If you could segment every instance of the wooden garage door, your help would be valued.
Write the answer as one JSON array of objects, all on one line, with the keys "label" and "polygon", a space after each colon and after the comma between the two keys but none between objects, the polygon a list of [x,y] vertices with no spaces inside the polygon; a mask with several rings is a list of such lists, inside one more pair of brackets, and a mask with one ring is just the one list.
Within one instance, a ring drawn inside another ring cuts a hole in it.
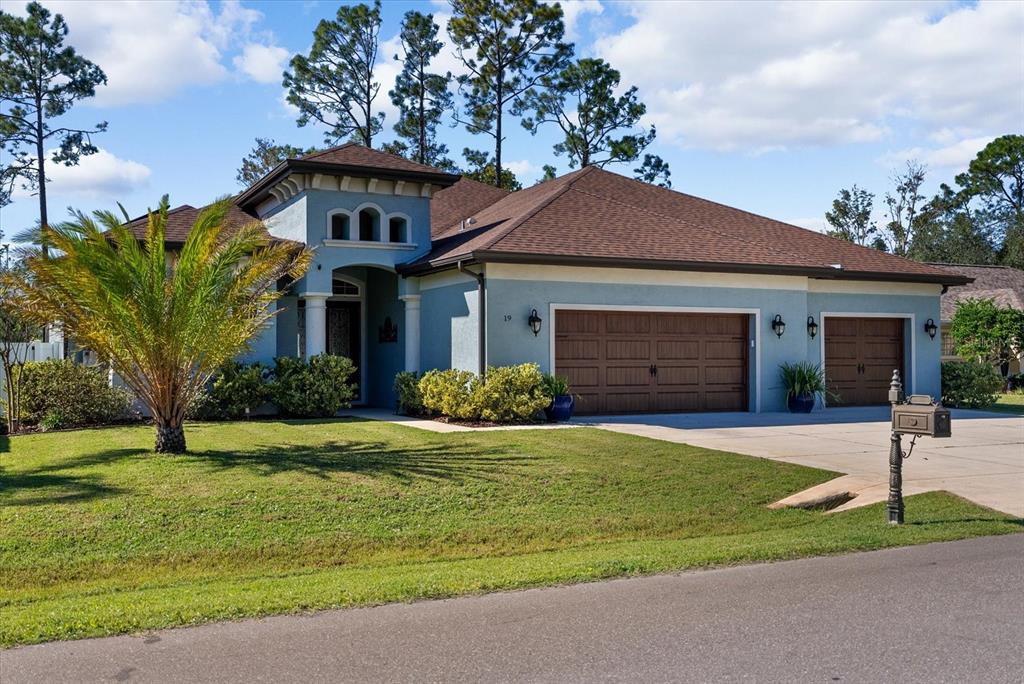
[{"label": "wooden garage door", "polygon": [[900,318],[847,318],[827,317],[824,322],[825,348],[825,371],[827,384],[831,390],[839,395],[839,401],[828,401],[831,406],[871,405],[888,403],[888,392],[893,370],[898,369],[905,376],[903,345],[904,320]]},{"label": "wooden garage door", "polygon": [[559,310],[555,316],[555,356],[556,374],[567,376],[578,397],[576,411],[581,414],[655,412],[747,410],[748,336],[746,315]]}]

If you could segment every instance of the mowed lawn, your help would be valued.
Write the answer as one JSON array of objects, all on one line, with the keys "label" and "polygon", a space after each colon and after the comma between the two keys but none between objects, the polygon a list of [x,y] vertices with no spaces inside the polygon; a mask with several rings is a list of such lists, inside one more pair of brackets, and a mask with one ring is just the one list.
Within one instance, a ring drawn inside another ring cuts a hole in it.
[{"label": "mowed lawn", "polygon": [[1024,415],[1024,393],[1020,392],[1014,392],[1000,395],[996,403],[987,409],[993,411]]},{"label": "mowed lawn", "polygon": [[824,471],[585,428],[440,435],[369,420],[196,424],[188,427],[189,456],[153,455],[151,428],[129,427],[4,438],[0,462],[0,645],[109,634],[236,617],[434,597],[714,565],[758,561],[1020,531],[1019,522],[941,492],[908,498],[906,527],[889,528],[881,505],[834,515],[798,510],[768,511],[766,504],[834,476]]}]

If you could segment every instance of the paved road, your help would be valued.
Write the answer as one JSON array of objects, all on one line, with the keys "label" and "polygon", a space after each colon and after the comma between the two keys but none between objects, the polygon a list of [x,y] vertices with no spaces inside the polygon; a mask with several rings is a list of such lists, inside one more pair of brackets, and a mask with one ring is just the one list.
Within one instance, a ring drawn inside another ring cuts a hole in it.
[{"label": "paved road", "polygon": [[202,626],[139,636],[49,644],[0,653],[0,680],[4,683],[53,681],[370,682],[635,681],[924,682],[1021,682],[1024,675],[1024,534],[835,557],[428,602]]}]

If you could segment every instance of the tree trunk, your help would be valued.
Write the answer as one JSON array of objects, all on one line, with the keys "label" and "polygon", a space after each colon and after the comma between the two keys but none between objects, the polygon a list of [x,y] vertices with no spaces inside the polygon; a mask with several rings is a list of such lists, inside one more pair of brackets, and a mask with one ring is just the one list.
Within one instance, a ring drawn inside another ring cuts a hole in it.
[{"label": "tree trunk", "polygon": [[183,425],[179,422],[175,424],[158,421],[156,424],[156,433],[155,452],[160,453],[167,453],[178,454],[185,453],[186,449],[186,443]]},{"label": "tree trunk", "polygon": [[503,188],[502,170],[502,131],[503,89],[503,73],[499,71],[496,88],[496,121],[495,150],[495,186],[499,188]]}]

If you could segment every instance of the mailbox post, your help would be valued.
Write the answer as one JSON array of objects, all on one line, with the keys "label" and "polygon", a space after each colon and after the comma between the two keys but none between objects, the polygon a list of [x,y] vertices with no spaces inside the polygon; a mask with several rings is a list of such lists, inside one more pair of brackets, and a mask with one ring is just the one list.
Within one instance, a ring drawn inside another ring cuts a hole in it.
[{"label": "mailbox post", "polygon": [[951,422],[949,410],[934,402],[929,395],[912,395],[904,401],[903,387],[898,370],[894,370],[889,392],[889,400],[892,405],[892,428],[890,442],[889,464],[890,468],[889,491],[887,510],[889,524],[898,525],[904,523],[904,505],[902,493],[902,462],[909,454],[903,455],[901,439],[903,434],[909,434],[914,436],[911,446],[911,452],[918,436],[927,436],[939,438],[947,438],[951,436]]}]

